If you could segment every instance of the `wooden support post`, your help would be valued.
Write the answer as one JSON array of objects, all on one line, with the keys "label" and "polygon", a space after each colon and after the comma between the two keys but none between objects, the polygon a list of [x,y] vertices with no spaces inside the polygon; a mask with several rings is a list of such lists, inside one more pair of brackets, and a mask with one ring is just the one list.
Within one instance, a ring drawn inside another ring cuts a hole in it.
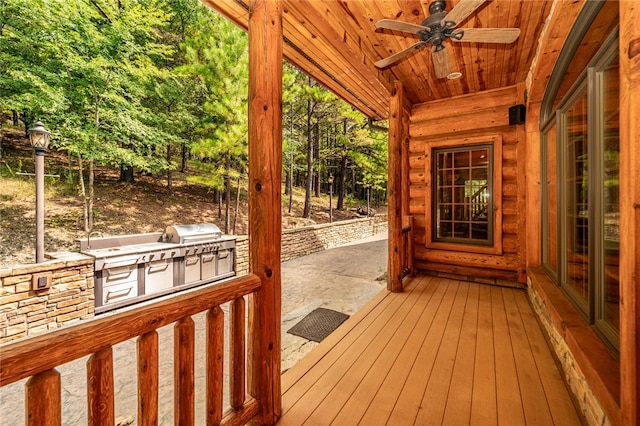
[{"label": "wooden support post", "polygon": [[230,361],[229,365],[230,371],[230,404],[233,409],[237,410],[241,408],[245,401],[245,299],[241,297],[231,302],[230,317],[231,331],[230,336]]},{"label": "wooden support post", "polygon": [[281,341],[280,337],[281,305],[281,202],[282,146],[282,5],[280,0],[255,0],[250,3],[248,31],[249,41],[249,103],[248,138],[249,160],[249,251],[250,271],[261,279],[261,288],[249,297],[250,348],[249,353],[249,392],[259,403],[261,411],[259,422],[266,425],[275,424],[281,415]]},{"label": "wooden support post", "polygon": [[402,176],[403,125],[404,90],[401,82],[395,80],[393,93],[390,103],[389,132],[388,165],[388,260],[388,267],[387,290],[394,292],[402,292],[402,271],[403,267],[402,250],[403,241],[402,228]]},{"label": "wooden support post", "polygon": [[91,356],[87,362],[87,386],[88,408],[88,425],[113,425],[115,421],[113,365],[112,347],[108,347],[97,352]]},{"label": "wooden support post", "polygon": [[640,425],[640,321],[638,308],[640,304],[640,180],[638,172],[640,168],[640,106],[636,97],[640,90],[640,3],[622,0],[619,4],[621,26],[619,43],[620,65],[620,203],[620,289],[621,293],[620,332],[621,388],[622,424],[632,426]]},{"label": "wooden support post", "polygon": [[220,307],[216,306],[207,312],[206,342],[206,392],[207,398],[206,407],[206,421],[207,425],[217,425],[222,421],[223,407],[223,388],[224,384],[223,375],[224,347],[224,315]]},{"label": "wooden support post", "polygon": [[150,426],[158,424],[158,385],[159,381],[158,374],[159,369],[158,346],[158,333],[154,330],[143,335],[138,338],[137,346],[138,380],[138,424],[142,426]]},{"label": "wooden support post", "polygon": [[54,368],[35,375],[30,378],[26,384],[26,419],[25,424],[29,426],[56,426],[61,425],[61,388],[60,375]]},{"label": "wooden support post", "polygon": [[174,423],[177,425],[194,425],[195,421],[195,323],[191,317],[185,317],[178,321],[174,327]]}]

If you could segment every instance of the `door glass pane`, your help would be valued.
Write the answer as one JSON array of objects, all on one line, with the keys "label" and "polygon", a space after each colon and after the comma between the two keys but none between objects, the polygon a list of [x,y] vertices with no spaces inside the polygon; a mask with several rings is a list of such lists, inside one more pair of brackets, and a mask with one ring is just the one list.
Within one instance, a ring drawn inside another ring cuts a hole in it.
[{"label": "door glass pane", "polygon": [[588,196],[589,192],[588,169],[588,140],[587,119],[588,105],[586,91],[577,100],[566,113],[567,127],[566,163],[567,177],[566,206],[567,228],[565,233],[566,241],[567,271],[567,284],[575,298],[586,308],[589,300],[588,221]]},{"label": "door glass pane", "polygon": [[558,230],[557,226],[558,222],[557,211],[557,161],[556,157],[557,141],[557,128],[555,125],[549,131],[546,136],[546,237],[546,242],[545,265],[557,274],[558,272]]},{"label": "door glass pane", "polygon": [[607,67],[603,73],[603,116],[603,156],[602,160],[603,168],[602,185],[603,193],[604,265],[604,320],[617,331],[619,331],[619,223],[620,219],[619,192],[619,179],[620,175],[619,162],[619,140],[618,136],[619,122],[619,77],[618,62],[617,57],[612,64]]},{"label": "door glass pane", "polygon": [[486,146],[479,146],[472,148],[443,149],[435,151],[435,166],[434,175],[436,179],[434,226],[435,231],[434,240],[438,241],[491,243],[490,214],[492,210],[491,205],[489,182],[491,174],[491,149]]}]

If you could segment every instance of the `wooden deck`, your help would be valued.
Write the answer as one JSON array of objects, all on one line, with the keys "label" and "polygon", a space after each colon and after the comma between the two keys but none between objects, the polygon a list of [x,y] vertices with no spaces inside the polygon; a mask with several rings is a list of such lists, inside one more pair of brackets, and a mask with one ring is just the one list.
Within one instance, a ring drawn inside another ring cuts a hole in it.
[{"label": "wooden deck", "polygon": [[404,293],[382,292],[282,377],[283,413],[279,425],[470,425],[580,425],[581,419],[574,406],[524,291],[424,276],[414,278]]}]

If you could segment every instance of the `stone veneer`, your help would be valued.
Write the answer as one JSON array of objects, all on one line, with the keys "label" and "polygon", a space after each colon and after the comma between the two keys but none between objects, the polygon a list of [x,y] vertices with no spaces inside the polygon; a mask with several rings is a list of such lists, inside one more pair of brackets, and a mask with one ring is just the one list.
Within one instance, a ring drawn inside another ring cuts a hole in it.
[{"label": "stone veneer", "polygon": [[[361,239],[376,235],[387,230],[387,215],[376,215],[375,217],[349,220],[331,223],[319,224],[284,230],[282,232],[282,245],[281,260],[285,261]],[[237,236],[236,241],[236,275],[244,275],[248,273],[248,236]]]},{"label": "stone veneer", "polygon": [[[74,252],[52,254],[54,259],[38,264],[17,265],[11,268],[0,269],[0,344],[23,337],[38,334],[94,316],[94,301],[93,258]],[[285,230],[282,233],[282,261],[288,260],[377,234],[387,230],[386,215],[378,215],[374,217],[336,222],[329,224],[321,224]],[[236,240],[235,265],[237,275],[246,275],[249,269],[248,236],[238,236]],[[30,290],[33,274],[46,273],[51,270],[52,283],[50,288],[36,291]]]},{"label": "stone veneer", "polygon": [[565,376],[565,380],[574,396],[584,417],[588,425],[610,426],[611,423],[591,388],[562,335],[551,318],[549,311],[544,301],[537,292],[532,284],[530,276],[527,279],[527,289],[530,301],[539,320],[545,330],[549,341],[556,356],[559,361]]},{"label": "stone veneer", "polygon": [[[5,342],[55,329],[94,316],[94,299],[93,258],[77,253],[59,253],[55,258],[41,263],[20,265],[9,268],[0,269],[0,344]],[[31,290],[32,276],[51,272],[51,287],[41,290]]]}]

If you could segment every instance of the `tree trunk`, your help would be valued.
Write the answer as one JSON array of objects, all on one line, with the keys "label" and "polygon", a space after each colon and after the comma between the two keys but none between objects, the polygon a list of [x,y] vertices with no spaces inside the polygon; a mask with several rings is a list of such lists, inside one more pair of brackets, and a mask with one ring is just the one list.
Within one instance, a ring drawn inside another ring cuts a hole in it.
[{"label": "tree trunk", "polygon": [[315,197],[318,198],[320,197],[321,181],[321,163],[320,159],[321,159],[320,153],[321,149],[320,144],[320,124],[316,122],[315,129],[315,133],[314,131],[316,158],[318,159],[317,164],[317,168],[315,176]]},{"label": "tree trunk", "polygon": [[229,234],[230,224],[230,204],[231,188],[230,175],[231,161],[231,157],[229,152],[227,152],[225,162],[225,230],[225,234]]},{"label": "tree trunk", "polygon": [[347,163],[348,158],[346,154],[342,154],[341,160],[340,173],[338,177],[338,199],[336,209],[339,210],[344,210],[345,187],[346,185]]},{"label": "tree trunk", "polygon": [[80,190],[80,194],[82,198],[83,202],[83,227],[85,232],[90,232],[89,226],[88,215],[88,209],[86,189],[84,179],[84,174],[83,161],[81,155],[78,155],[79,178]]},{"label": "tree trunk", "polygon": [[92,158],[89,162],[88,181],[87,211],[87,227],[86,231],[89,232],[93,229],[93,216],[94,194],[94,161]]},{"label": "tree trunk", "polygon": [[172,155],[171,144],[167,144],[166,151],[166,160],[168,168],[167,169],[167,192],[169,195],[173,195],[172,183],[172,179],[173,175],[172,176],[171,157]]},{"label": "tree trunk", "polygon": [[293,180],[294,166],[293,162],[294,160],[294,156],[293,152],[290,152],[289,171],[288,175],[289,175],[288,187],[289,195],[288,213],[291,213],[292,208],[293,190]]},{"label": "tree trunk", "polygon": [[233,234],[236,235],[237,223],[239,209],[240,199],[241,181],[242,175],[238,176],[237,187],[236,201],[234,218],[233,225]]},{"label": "tree trunk", "polygon": [[130,183],[134,183],[135,178],[134,175],[134,168],[129,166],[121,165],[120,168],[120,179],[118,179],[122,182]]},{"label": "tree trunk", "polygon": [[184,142],[181,146],[181,173],[186,173],[187,169],[187,162],[188,152],[187,147],[185,143]]},{"label": "tree trunk", "polygon": [[308,99],[307,104],[307,175],[306,182],[305,201],[302,218],[309,218],[311,211],[311,198],[313,178],[313,150],[314,146],[313,142],[312,113],[312,101]]},{"label": "tree trunk", "polygon": [[12,119],[14,127],[19,125],[19,118],[18,114],[16,110],[12,110]]}]

